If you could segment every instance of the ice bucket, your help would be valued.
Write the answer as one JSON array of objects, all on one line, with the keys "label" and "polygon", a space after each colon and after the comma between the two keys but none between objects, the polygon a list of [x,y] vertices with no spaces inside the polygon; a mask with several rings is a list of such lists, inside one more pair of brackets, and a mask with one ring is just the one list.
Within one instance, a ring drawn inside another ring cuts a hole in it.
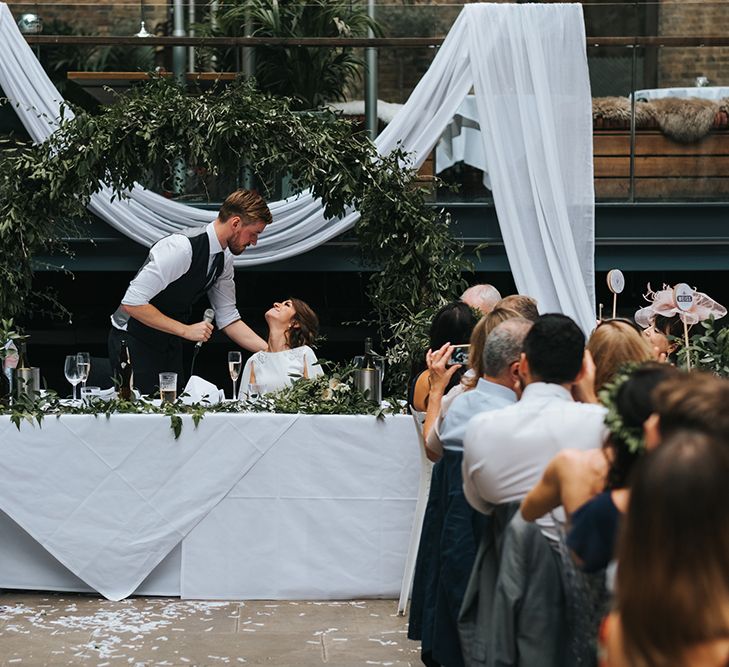
[{"label": "ice bucket", "polygon": [[20,397],[24,395],[29,395],[33,393],[39,395],[41,390],[40,369],[37,367],[31,367],[29,368],[20,368],[14,369],[13,375],[12,386],[14,388],[16,397]]},{"label": "ice bucket", "polygon": [[355,370],[354,375],[354,382],[356,389],[364,393],[369,400],[379,405],[382,399],[382,376],[379,368],[360,368]]}]

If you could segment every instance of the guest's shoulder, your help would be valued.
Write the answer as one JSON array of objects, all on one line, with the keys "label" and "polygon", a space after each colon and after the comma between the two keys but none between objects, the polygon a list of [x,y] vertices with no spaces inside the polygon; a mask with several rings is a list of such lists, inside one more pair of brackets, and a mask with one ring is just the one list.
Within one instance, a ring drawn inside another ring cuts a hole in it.
[{"label": "guest's shoulder", "polygon": [[575,416],[575,418],[602,420],[607,413],[607,409],[603,405],[595,403],[585,403],[577,401],[564,402],[565,410]]},{"label": "guest's shoulder", "polygon": [[494,410],[483,411],[477,414],[469,420],[467,430],[467,437],[476,438],[482,433],[488,432],[490,441],[494,441],[499,438],[492,437],[503,431],[508,432],[512,430],[514,422],[512,418],[517,418],[518,413],[517,411],[518,403],[516,403],[505,407]]}]

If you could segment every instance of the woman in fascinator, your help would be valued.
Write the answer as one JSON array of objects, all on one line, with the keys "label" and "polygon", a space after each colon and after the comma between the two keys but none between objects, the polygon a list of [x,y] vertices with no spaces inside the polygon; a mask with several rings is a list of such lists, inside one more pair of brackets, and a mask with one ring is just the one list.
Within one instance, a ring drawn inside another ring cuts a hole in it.
[{"label": "woman in fascinator", "polygon": [[644,329],[643,334],[659,356],[673,357],[683,338],[685,323],[689,328],[695,324],[710,318],[718,319],[727,315],[727,309],[704,293],[694,290],[692,306],[687,310],[683,310],[678,307],[674,288],[664,284],[661,290],[653,291],[648,283],[648,292],[643,296],[650,304],[638,310],[634,317],[636,323]]}]

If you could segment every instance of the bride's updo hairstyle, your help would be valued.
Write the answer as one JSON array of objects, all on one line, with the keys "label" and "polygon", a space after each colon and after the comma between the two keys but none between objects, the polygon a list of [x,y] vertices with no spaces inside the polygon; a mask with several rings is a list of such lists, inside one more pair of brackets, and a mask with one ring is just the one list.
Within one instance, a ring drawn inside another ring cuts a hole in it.
[{"label": "bride's updo hairstyle", "polygon": [[292,349],[306,345],[313,346],[319,334],[319,321],[318,317],[308,304],[301,300],[294,298],[290,298],[295,312],[290,325],[285,334],[288,345]]}]

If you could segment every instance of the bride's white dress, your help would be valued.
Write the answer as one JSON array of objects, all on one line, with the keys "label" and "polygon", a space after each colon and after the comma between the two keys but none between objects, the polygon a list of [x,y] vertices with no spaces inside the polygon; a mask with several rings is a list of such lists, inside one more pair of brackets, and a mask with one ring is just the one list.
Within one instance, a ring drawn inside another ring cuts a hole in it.
[{"label": "bride's white dress", "polygon": [[263,386],[263,393],[274,392],[292,384],[295,379],[306,376],[312,378],[322,374],[323,372],[314,352],[309,346],[304,345],[296,348],[277,352],[260,351],[253,354],[245,364],[241,378],[239,398],[243,398],[248,391],[248,385],[254,383]]}]

